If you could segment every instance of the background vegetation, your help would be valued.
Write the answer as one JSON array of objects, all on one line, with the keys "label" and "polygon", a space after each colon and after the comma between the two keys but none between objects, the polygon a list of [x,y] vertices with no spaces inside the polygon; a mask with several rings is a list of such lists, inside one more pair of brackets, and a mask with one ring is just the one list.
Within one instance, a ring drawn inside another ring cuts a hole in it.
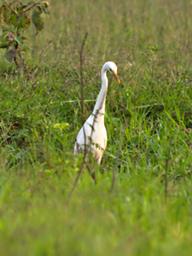
[{"label": "background vegetation", "polygon": [[[20,74],[14,65],[7,62],[3,57],[4,52],[1,50],[2,57],[0,61],[0,221],[0,255],[7,255],[191,255],[192,251],[192,156],[191,152],[192,148],[192,62],[191,58],[192,46],[192,2],[188,0],[118,0],[98,1],[88,0],[59,0],[50,2],[50,13],[45,19],[45,27],[36,39],[34,52],[32,36],[33,31],[28,30],[28,50],[25,55],[27,74]],[[97,169],[98,183],[94,185],[86,170],[69,202],[68,195],[82,160],[73,156],[73,146],[77,132],[82,124],[79,99],[80,95],[79,52],[83,38],[87,31],[88,35],[84,51],[85,99],[94,101],[85,101],[85,117],[90,113],[100,86],[100,68],[105,61],[112,60],[118,64],[122,85],[111,83],[107,100],[106,126],[108,131],[108,147],[101,166],[101,172]],[[116,174],[115,184],[111,193],[112,172]]]}]

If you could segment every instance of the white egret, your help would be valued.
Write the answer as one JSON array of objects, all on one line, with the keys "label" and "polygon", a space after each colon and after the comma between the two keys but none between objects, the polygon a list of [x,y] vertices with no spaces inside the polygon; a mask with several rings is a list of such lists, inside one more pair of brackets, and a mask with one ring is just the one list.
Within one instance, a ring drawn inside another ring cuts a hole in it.
[{"label": "white egret", "polygon": [[107,133],[104,122],[105,108],[106,99],[108,87],[108,82],[107,73],[108,71],[112,73],[116,79],[119,84],[120,80],[117,73],[117,67],[115,63],[111,61],[107,61],[103,66],[101,70],[101,88],[98,96],[92,113],[85,122],[83,126],[80,130],[77,136],[76,141],[74,148],[74,153],[84,152],[86,154],[90,151],[99,165],[101,161],[107,144]]}]

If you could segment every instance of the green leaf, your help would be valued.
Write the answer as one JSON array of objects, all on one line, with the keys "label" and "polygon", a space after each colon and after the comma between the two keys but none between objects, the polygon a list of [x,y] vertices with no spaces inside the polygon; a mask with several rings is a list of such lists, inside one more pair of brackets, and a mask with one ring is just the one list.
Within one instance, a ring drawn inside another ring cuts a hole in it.
[{"label": "green leaf", "polygon": [[0,48],[8,48],[9,44],[6,42],[1,42],[0,44]]},{"label": "green leaf", "polygon": [[5,57],[9,62],[13,62],[14,61],[14,57],[15,58],[17,53],[15,48],[12,48],[8,49],[5,53]]},{"label": "green leaf", "polygon": [[34,25],[38,33],[40,31],[44,28],[44,23],[41,17],[42,12],[41,11],[38,7],[37,9],[35,9],[32,13],[32,22]]}]

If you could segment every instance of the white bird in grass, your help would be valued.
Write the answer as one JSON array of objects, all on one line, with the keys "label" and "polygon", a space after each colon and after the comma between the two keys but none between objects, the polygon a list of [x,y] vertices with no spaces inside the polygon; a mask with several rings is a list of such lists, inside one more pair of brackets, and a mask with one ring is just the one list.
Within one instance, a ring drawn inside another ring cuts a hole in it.
[{"label": "white bird in grass", "polygon": [[83,126],[80,130],[77,136],[76,141],[74,148],[74,153],[84,152],[85,155],[90,151],[99,165],[101,161],[107,144],[107,133],[104,122],[105,109],[105,105],[108,87],[107,71],[111,72],[114,76],[118,83],[121,83],[117,73],[117,67],[115,63],[111,61],[107,61],[103,66],[101,70],[101,88],[98,96],[92,113],[85,122]]}]

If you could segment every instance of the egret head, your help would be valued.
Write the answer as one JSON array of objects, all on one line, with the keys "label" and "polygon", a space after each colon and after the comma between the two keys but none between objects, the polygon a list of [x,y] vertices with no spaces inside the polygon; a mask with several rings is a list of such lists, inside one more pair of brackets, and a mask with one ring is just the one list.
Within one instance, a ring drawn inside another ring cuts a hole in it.
[{"label": "egret head", "polygon": [[110,71],[108,72],[112,73],[117,82],[120,83],[120,79],[119,79],[117,70],[117,66],[114,62],[110,61],[109,61],[105,63],[102,68],[102,73],[105,72]]}]

